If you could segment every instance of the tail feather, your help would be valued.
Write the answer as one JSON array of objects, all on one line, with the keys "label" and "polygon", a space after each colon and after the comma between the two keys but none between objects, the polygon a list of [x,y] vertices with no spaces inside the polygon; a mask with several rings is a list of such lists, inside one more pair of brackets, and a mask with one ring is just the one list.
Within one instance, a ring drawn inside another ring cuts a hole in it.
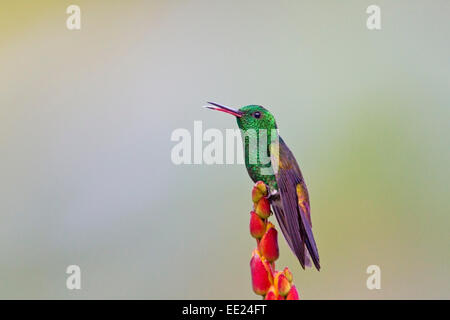
[{"label": "tail feather", "polygon": [[271,202],[274,213],[279,225],[284,237],[286,240],[291,250],[297,257],[303,269],[306,267],[311,267],[311,262],[307,250],[305,250],[306,246],[300,237],[297,239],[301,242],[301,246],[296,246],[290,234],[284,211],[280,200],[276,200]]}]

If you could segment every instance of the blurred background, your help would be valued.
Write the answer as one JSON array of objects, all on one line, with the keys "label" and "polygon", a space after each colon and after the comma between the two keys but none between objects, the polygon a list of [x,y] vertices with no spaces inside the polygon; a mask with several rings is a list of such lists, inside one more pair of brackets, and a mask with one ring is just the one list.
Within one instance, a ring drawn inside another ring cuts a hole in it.
[{"label": "blurred background", "polygon": [[[84,1],[19,1],[1,1],[0,17],[0,298],[75,299],[79,298],[188,299],[258,299],[251,290],[249,260],[255,244],[248,231],[251,183],[243,165],[174,165],[171,161],[171,133],[177,128],[193,129],[193,120],[203,120],[203,128],[236,129],[234,118],[201,108],[207,100],[235,107],[260,103],[274,112],[282,135],[299,162],[310,191],[313,226],[323,269],[303,271],[281,237],[279,267],[290,266],[302,299],[413,299],[450,298],[450,169],[450,58],[450,1],[375,1],[381,8],[381,31],[368,31],[366,9],[374,1]],[[66,268],[73,263],[82,269],[82,290],[66,290]],[[66,28],[66,8],[73,3],[81,7],[81,31],[71,31]],[[366,268],[373,263],[381,267],[381,290],[366,289]]]}]

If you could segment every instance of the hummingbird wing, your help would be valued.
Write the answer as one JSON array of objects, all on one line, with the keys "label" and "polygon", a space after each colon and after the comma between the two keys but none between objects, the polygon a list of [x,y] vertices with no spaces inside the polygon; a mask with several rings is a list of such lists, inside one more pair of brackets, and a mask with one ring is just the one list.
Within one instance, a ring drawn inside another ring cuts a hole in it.
[{"label": "hummingbird wing", "polygon": [[310,215],[309,196],[300,169],[294,156],[281,137],[279,137],[279,141],[272,142],[270,150],[271,158],[271,163],[274,170],[280,199],[273,202],[272,206],[278,222],[283,233],[291,249],[299,260],[303,268],[309,264],[309,255],[317,269],[320,270],[320,262],[317,248],[312,231],[312,227]]},{"label": "hummingbird wing", "polygon": [[294,253],[297,257],[299,261],[303,268],[307,267],[311,267],[311,263],[306,251],[305,250],[305,246],[304,242],[300,238],[300,244],[294,244],[294,240],[290,237],[290,230],[288,230],[288,225],[282,203],[280,199],[272,200],[271,201],[272,208],[274,212],[283,234],[289,246]]}]

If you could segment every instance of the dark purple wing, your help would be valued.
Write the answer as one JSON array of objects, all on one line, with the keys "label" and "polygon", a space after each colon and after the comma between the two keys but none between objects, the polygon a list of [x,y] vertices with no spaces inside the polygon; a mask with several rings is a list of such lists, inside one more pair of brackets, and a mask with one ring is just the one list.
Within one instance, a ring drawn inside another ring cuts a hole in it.
[{"label": "dark purple wing", "polygon": [[[320,262],[317,248],[312,231],[309,208],[309,200],[308,193],[295,157],[284,142],[279,136],[279,143],[276,142],[272,143],[271,150],[272,167],[274,168],[276,179],[278,186],[279,200],[272,201],[272,206],[278,222],[283,233],[291,249],[297,257],[303,268],[309,263],[308,253],[317,269],[320,270]],[[305,251],[306,246],[307,252]]]}]

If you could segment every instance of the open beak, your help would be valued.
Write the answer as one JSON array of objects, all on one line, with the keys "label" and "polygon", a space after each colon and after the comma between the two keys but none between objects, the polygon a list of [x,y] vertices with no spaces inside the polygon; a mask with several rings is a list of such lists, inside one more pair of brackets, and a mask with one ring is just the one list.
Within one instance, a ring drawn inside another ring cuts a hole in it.
[{"label": "open beak", "polygon": [[205,106],[205,107],[210,109],[224,112],[235,116],[240,118],[241,116],[242,118],[242,112],[238,110],[236,110],[220,105],[216,103],[210,102],[206,102],[212,106]]}]

